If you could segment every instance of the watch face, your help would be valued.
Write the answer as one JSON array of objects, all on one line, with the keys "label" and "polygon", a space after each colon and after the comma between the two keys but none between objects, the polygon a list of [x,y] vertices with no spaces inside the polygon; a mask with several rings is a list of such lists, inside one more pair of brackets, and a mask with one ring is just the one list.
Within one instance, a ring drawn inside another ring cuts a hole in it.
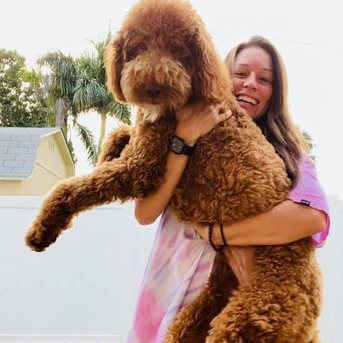
[{"label": "watch face", "polygon": [[170,149],[176,153],[181,153],[184,146],[184,142],[176,137],[174,136],[171,141],[170,148]]}]

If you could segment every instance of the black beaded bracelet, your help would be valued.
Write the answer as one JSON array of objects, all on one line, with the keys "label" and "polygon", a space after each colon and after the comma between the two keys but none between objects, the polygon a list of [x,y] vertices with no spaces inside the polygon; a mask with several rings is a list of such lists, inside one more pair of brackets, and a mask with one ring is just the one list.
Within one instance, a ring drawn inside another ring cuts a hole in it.
[{"label": "black beaded bracelet", "polygon": [[213,224],[211,224],[210,226],[209,224],[208,231],[208,239],[211,246],[216,252],[220,252],[223,248],[223,246],[216,246],[213,242],[213,236],[212,238],[213,232]]},{"label": "black beaded bracelet", "polygon": [[220,225],[221,236],[222,238],[223,244],[224,246],[228,246],[228,244],[225,238],[223,225],[221,223]]}]

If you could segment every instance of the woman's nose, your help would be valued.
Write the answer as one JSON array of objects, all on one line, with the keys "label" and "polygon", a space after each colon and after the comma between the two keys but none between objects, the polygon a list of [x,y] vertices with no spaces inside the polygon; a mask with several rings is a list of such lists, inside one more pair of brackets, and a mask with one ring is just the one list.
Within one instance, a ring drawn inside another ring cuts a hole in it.
[{"label": "woman's nose", "polygon": [[252,75],[250,75],[250,76],[246,78],[243,84],[243,86],[249,88],[256,89],[256,78]]}]

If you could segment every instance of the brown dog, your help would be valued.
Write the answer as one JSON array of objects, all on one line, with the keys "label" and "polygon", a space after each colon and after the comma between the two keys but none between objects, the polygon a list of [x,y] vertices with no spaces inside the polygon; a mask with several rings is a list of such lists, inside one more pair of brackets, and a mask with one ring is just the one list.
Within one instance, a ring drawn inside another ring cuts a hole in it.
[{"label": "brown dog", "polygon": [[[169,140],[175,129],[175,110],[187,104],[226,102],[233,112],[231,117],[199,140],[171,202],[171,206],[179,219],[194,224],[231,223],[270,209],[287,198],[290,186],[283,162],[251,119],[240,108],[233,97],[228,73],[217,54],[200,18],[186,1],[179,0],[142,0],[131,10],[121,29],[107,49],[106,66],[109,86],[118,100],[139,106],[136,127],[117,130],[105,144],[99,164],[92,174],[63,181],[47,196],[26,238],[27,244],[35,250],[42,250],[54,241],[62,231],[71,225],[72,218],[79,212],[104,203],[145,197],[153,193],[163,181]],[[320,308],[321,288],[314,250],[309,238],[288,245],[257,247],[256,254],[257,273],[249,284],[240,286],[221,254],[217,255],[215,265],[206,288],[194,302],[182,309],[166,339],[167,343],[220,343],[312,343],[317,342],[315,331]]]}]

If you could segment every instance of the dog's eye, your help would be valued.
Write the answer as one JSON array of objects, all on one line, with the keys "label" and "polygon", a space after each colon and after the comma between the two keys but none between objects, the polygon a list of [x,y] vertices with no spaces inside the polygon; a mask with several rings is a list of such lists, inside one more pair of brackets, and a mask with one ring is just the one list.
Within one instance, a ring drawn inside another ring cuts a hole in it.
[{"label": "dog's eye", "polygon": [[135,45],[128,46],[126,51],[125,60],[128,61],[135,59],[138,54],[139,56],[140,51],[144,51],[147,50],[147,44],[143,42],[141,42]]},{"label": "dog's eye", "polygon": [[147,50],[147,46],[146,43],[142,42],[138,44],[138,48],[141,50],[146,51]]},{"label": "dog's eye", "polygon": [[175,44],[171,44],[170,49],[171,53],[176,54],[174,53],[178,53],[179,49],[179,46],[178,45],[174,43]]},{"label": "dog's eye", "polygon": [[129,61],[135,58],[137,54],[137,52],[136,48],[131,48],[126,51],[125,59],[128,61]]}]

